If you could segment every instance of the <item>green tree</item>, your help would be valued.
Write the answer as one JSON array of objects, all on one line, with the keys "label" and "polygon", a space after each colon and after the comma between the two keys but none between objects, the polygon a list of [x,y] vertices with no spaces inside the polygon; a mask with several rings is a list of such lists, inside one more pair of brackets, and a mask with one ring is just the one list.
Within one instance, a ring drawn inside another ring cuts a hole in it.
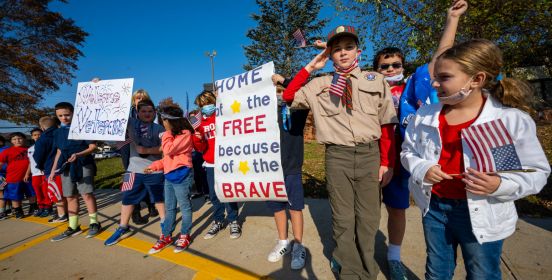
[{"label": "green tree", "polygon": [[83,55],[79,48],[88,34],[74,24],[73,20],[64,18],[58,13],[50,11],[48,5],[55,0],[1,0],[0,5],[0,119],[8,120],[17,123],[36,123],[37,119],[46,112],[49,108],[41,108],[40,103],[48,93],[58,90],[61,84],[69,84],[74,72],[77,68],[76,63],[79,57]]},{"label": "green tree", "polygon": [[[552,1],[544,0],[521,1],[517,0],[506,0],[502,1],[488,0],[474,0],[469,2],[467,14],[461,18],[459,26],[457,39],[461,41],[473,38],[484,38],[495,42],[503,50],[505,61],[505,72],[510,72],[512,68],[533,65],[545,65],[552,75],[552,38],[550,28],[552,24]],[[450,0],[335,0],[336,8],[344,13],[346,17],[362,28],[363,35],[369,40],[373,42],[375,48],[379,49],[388,46],[396,46],[401,48],[406,52],[409,59],[416,65],[428,62],[439,41],[445,22],[447,9],[451,4]]]},{"label": "green tree", "polygon": [[321,31],[327,23],[329,19],[318,19],[319,12],[322,5],[319,0],[256,0],[260,13],[251,15],[258,25],[256,28],[248,30],[247,37],[252,40],[252,44],[244,47],[246,57],[249,63],[243,67],[248,70],[267,62],[274,61],[276,72],[288,77],[297,73],[306,62],[315,52],[314,48],[295,48],[295,42],[292,35],[298,28],[301,29],[308,43],[312,43],[314,38],[320,38]]}]

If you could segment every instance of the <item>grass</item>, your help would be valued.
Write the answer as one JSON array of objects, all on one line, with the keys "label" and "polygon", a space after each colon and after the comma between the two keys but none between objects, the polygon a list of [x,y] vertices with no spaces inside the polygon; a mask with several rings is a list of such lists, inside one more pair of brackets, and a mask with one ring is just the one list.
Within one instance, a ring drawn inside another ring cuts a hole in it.
[{"label": "grass", "polygon": [[108,189],[119,188],[122,182],[122,175],[124,171],[123,165],[120,157],[115,157],[113,158],[96,160],[97,169],[97,173],[95,179],[95,184],[97,189]]}]

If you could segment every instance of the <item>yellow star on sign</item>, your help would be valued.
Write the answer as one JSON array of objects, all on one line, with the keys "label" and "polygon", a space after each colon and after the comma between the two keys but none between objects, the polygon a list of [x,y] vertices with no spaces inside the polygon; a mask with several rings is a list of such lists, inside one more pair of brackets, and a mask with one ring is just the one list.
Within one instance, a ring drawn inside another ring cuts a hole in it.
[{"label": "yellow star on sign", "polygon": [[250,169],[248,165],[248,162],[246,161],[240,161],[239,168],[238,167],[239,171],[241,171],[245,176],[246,174]]},{"label": "yellow star on sign", "polygon": [[234,101],[231,106],[230,106],[234,114],[235,113],[239,113],[240,111],[240,109],[241,103],[235,100]]}]

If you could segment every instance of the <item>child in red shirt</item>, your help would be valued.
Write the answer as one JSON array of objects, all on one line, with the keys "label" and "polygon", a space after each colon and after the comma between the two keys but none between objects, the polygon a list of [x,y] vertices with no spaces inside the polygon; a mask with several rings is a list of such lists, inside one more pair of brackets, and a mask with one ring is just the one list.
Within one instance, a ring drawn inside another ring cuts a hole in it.
[{"label": "child in red shirt", "polygon": [[241,228],[237,221],[238,215],[238,207],[237,203],[221,203],[217,198],[214,187],[215,182],[214,177],[214,159],[216,128],[215,122],[216,114],[216,95],[209,91],[204,91],[196,97],[195,103],[200,107],[203,118],[200,125],[197,130],[194,137],[192,137],[196,151],[203,153],[205,164],[209,189],[209,194],[213,209],[213,216],[214,220],[208,232],[203,239],[210,239],[217,235],[220,230],[224,228],[224,213],[226,208],[227,218],[230,229],[230,238],[235,239],[241,237]]},{"label": "child in red shirt", "polygon": [[29,164],[29,160],[27,154],[27,148],[25,145],[26,138],[24,134],[20,132],[17,132],[10,134],[10,140],[13,146],[0,153],[0,166],[5,163],[7,164],[6,175],[6,182],[7,184],[4,190],[4,198],[12,201],[12,205],[17,219],[20,219],[24,217],[23,211],[21,206],[21,202],[25,195],[30,198],[35,196],[34,192],[30,186],[23,181]]}]

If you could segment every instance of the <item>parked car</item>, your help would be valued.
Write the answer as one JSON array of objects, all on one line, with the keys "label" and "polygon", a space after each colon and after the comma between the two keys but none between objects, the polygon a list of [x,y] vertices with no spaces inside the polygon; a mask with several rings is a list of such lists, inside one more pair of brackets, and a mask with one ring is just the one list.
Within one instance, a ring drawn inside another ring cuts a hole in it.
[{"label": "parked car", "polygon": [[120,155],[119,153],[110,151],[111,152],[106,152],[96,153],[94,156],[95,159],[103,159],[116,157],[120,157]]}]

